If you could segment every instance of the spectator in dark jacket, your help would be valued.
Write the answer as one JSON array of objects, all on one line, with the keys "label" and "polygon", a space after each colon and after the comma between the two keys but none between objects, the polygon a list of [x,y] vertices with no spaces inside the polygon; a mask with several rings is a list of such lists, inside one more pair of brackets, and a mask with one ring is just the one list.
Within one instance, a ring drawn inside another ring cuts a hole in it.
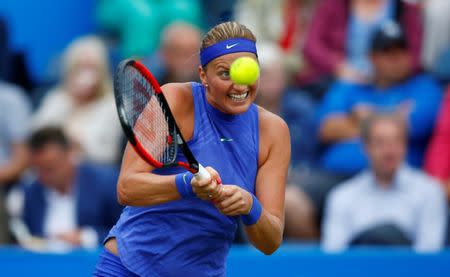
[{"label": "spectator in dark jacket", "polygon": [[23,218],[32,235],[62,242],[71,246],[88,248],[95,247],[100,243],[121,214],[121,208],[115,197],[118,170],[110,167],[102,167],[90,164],[77,164],[74,157],[67,139],[59,128],[48,127],[37,130],[30,138],[30,146],[32,154],[32,164],[37,174],[37,180],[30,185],[26,186],[25,191]]}]

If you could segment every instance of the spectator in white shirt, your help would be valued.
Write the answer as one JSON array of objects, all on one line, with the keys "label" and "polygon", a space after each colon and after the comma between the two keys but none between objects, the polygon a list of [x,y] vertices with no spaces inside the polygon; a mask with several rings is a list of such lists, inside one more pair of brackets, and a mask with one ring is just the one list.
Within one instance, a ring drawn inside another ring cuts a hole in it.
[{"label": "spectator in white shirt", "polygon": [[443,247],[447,212],[446,202],[443,190],[437,182],[420,171],[411,168],[404,164],[407,136],[407,127],[401,116],[389,114],[380,114],[371,116],[364,122],[361,134],[370,163],[370,169],[334,188],[327,199],[323,230],[322,247],[328,251],[339,251],[353,245],[411,245],[416,251],[426,252],[439,250]]}]

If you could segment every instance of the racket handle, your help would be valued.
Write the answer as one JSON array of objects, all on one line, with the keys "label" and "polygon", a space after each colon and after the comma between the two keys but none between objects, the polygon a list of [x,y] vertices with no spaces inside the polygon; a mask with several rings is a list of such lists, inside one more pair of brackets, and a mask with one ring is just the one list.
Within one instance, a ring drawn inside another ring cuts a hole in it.
[{"label": "racket handle", "polygon": [[211,178],[211,176],[209,172],[200,164],[199,165],[199,170],[195,175],[194,173],[194,177],[198,180],[201,180]]}]

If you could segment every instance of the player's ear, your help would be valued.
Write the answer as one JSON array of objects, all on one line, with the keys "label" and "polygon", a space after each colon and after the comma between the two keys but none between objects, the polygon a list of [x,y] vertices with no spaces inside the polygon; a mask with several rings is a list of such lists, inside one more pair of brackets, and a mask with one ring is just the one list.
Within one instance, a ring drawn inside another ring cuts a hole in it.
[{"label": "player's ear", "polygon": [[206,72],[205,71],[201,65],[199,65],[198,70],[200,79],[202,84],[206,86],[207,82],[206,76]]}]

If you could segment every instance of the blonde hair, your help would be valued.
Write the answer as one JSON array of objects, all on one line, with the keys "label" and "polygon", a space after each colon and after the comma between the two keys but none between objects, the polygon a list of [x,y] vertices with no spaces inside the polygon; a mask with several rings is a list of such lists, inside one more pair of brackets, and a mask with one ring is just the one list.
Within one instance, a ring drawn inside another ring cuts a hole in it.
[{"label": "blonde hair", "polygon": [[81,37],[72,42],[67,48],[64,53],[63,62],[63,77],[64,83],[67,83],[69,75],[79,65],[81,58],[88,53],[92,53],[93,61],[99,72],[100,80],[99,89],[96,96],[99,97],[112,92],[112,81],[109,69],[109,64],[107,54],[107,50],[103,42],[98,37],[91,35],[87,36]]},{"label": "blonde hair", "polygon": [[234,21],[229,21],[217,25],[208,31],[204,37],[201,44],[201,50],[216,43],[225,40],[232,38],[244,38],[256,42],[256,38],[252,32],[245,26],[241,24]]}]

